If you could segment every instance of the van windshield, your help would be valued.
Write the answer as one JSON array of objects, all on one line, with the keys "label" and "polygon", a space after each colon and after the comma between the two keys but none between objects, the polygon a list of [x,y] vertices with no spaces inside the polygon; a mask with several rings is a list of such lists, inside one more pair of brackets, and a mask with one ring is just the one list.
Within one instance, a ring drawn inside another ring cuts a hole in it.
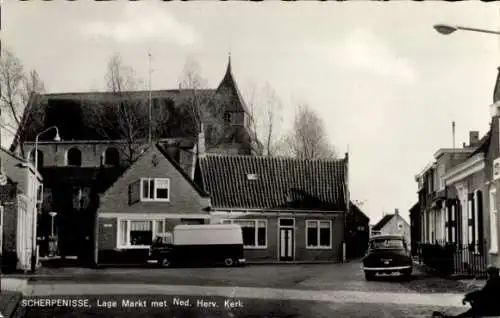
[{"label": "van windshield", "polygon": [[172,237],[171,235],[167,235],[165,236],[157,236],[154,242],[154,244],[172,244]]},{"label": "van windshield", "polygon": [[403,240],[397,239],[375,239],[377,240],[372,240],[370,243],[370,248],[373,249],[403,249],[405,248]]}]

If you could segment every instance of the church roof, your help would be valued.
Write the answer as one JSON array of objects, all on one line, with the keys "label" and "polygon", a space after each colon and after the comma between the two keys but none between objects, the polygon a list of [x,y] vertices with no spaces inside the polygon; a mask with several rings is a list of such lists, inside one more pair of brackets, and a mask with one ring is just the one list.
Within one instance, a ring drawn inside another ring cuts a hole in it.
[{"label": "church roof", "polygon": [[227,67],[225,75],[223,79],[216,90],[217,93],[220,93],[225,90],[230,94],[223,94],[224,95],[229,95],[230,99],[225,109],[226,111],[241,112],[249,113],[248,108],[234,78],[232,71],[231,56],[229,55]]}]

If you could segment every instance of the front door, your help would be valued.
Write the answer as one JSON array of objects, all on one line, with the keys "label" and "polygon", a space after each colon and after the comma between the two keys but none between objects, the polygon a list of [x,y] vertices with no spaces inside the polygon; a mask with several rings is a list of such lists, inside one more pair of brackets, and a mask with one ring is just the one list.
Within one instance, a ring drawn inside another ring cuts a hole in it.
[{"label": "front door", "polygon": [[294,219],[279,219],[279,261],[292,261],[294,258]]}]

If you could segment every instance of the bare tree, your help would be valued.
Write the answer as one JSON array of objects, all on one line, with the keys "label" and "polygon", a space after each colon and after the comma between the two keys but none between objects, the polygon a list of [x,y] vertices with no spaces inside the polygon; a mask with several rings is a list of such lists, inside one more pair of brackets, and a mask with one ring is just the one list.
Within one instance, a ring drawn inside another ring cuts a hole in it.
[{"label": "bare tree", "polygon": [[304,159],[336,158],[336,154],[334,149],[327,137],[324,121],[309,105],[303,103],[298,105],[291,130],[283,139],[284,150],[284,154],[292,156],[297,158]]},{"label": "bare tree", "polygon": [[[25,74],[24,68],[19,58],[10,50],[3,48],[1,52],[0,61],[0,86],[1,90],[0,101],[0,120],[3,130],[14,136],[16,135],[16,131],[20,126],[22,116],[30,97],[35,93],[45,93],[44,85],[36,71],[32,70]],[[37,108],[31,111],[36,112],[36,116],[30,116],[31,120],[31,124],[39,124],[44,117],[37,113],[41,110]]]},{"label": "bare tree", "polygon": [[135,161],[146,142],[146,138],[150,124],[149,120],[148,95],[137,91],[142,86],[142,82],[137,78],[133,68],[124,64],[119,54],[114,54],[109,60],[105,77],[107,82],[107,90],[111,93],[103,100],[99,99],[95,101],[82,101],[82,105],[85,109],[84,113],[91,115],[86,117],[86,125],[91,128],[102,137],[112,140],[123,140],[127,146],[121,149],[122,155],[129,164]]},{"label": "bare tree", "polygon": [[280,128],[283,121],[282,112],[283,108],[282,103],[275,91],[267,82],[260,91],[254,84],[250,85],[248,92],[248,106],[250,114],[250,127],[255,136],[262,145],[263,147],[263,155],[272,156],[277,153],[279,145]]},{"label": "bare tree", "polygon": [[197,135],[203,129],[208,147],[214,147],[223,142],[224,132],[224,128],[222,110],[223,109],[221,101],[216,100],[210,91],[206,89],[207,83],[205,79],[201,76],[201,68],[198,62],[191,57],[186,60],[180,79],[180,88],[187,91],[187,98],[183,103],[181,111],[185,112],[190,119],[190,124],[185,126],[185,133],[192,135]]}]

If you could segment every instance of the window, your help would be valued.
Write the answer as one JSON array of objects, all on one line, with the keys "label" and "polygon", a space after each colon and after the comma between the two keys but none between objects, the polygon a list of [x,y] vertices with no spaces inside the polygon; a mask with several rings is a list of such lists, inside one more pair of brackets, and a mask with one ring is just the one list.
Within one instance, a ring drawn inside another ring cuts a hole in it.
[{"label": "window", "polygon": [[378,239],[370,242],[370,249],[404,249],[405,247],[403,240],[397,239]]},{"label": "window", "polygon": [[148,248],[152,243],[154,238],[160,235],[166,235],[166,220],[119,220],[118,233],[118,247],[127,248]]},{"label": "window", "polygon": [[332,234],[331,227],[331,221],[327,220],[323,221],[317,220],[306,220],[306,244],[307,248],[331,248],[331,238]]},{"label": "window", "polygon": [[497,226],[498,222],[497,203],[496,189],[492,189],[491,191],[490,189],[490,235],[491,239],[490,248],[490,253],[498,253],[498,235]]},{"label": "window", "polygon": [[456,243],[457,241],[457,237],[456,216],[456,206],[454,203],[451,207],[451,218],[452,222],[451,227],[451,241],[452,243]]},{"label": "window", "polygon": [[224,122],[227,123],[231,123],[232,119],[232,116],[230,115],[233,115],[229,112],[225,112],[223,118],[224,116]]},{"label": "window", "polygon": [[119,165],[119,153],[117,149],[113,147],[109,148],[107,148],[104,154],[104,164],[107,165],[115,166]]},{"label": "window", "polygon": [[267,248],[267,220],[249,220],[237,219],[235,220],[223,220],[222,223],[225,224],[238,224],[242,227],[243,243],[245,248]]},{"label": "window", "polygon": [[472,198],[471,200],[470,198],[468,201],[468,209],[467,213],[468,217],[468,229],[467,234],[468,240],[468,244],[474,244],[475,240],[474,239],[475,234],[474,231],[474,220],[474,212],[473,207],[474,207]]},{"label": "window", "polygon": [[166,178],[141,178],[141,201],[170,201],[170,179]]},{"label": "window", "polygon": [[438,167],[438,177],[439,185],[438,190],[444,190],[445,186],[444,178],[442,177],[444,176],[446,171],[445,170],[445,166],[442,164],[441,163]]},{"label": "window", "polygon": [[82,162],[82,155],[80,150],[76,148],[72,148],[68,150],[66,156],[66,161],[67,165],[72,166],[81,166]]}]

